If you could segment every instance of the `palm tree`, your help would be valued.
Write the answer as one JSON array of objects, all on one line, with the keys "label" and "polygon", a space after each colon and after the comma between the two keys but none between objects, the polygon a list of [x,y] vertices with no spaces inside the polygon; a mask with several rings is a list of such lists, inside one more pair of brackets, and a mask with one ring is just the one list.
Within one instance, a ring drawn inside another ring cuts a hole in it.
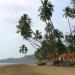
[{"label": "palm tree", "polygon": [[70,48],[69,52],[71,52],[73,45],[74,40],[73,39],[72,31],[70,22],[69,18],[75,18],[74,9],[69,7],[66,7],[64,11],[65,12],[64,16],[66,16],[64,17],[68,19],[68,20],[70,31],[70,35],[68,36],[70,36],[69,40],[67,38],[65,37],[68,43],[68,40],[69,42],[69,46]]},{"label": "palm tree", "polygon": [[19,21],[19,25],[17,25],[17,29],[18,27],[17,33],[19,33],[22,35],[20,36],[24,36],[22,37],[26,40],[29,40],[27,39],[32,37],[31,22],[31,18],[29,18],[27,14],[24,14]]},{"label": "palm tree", "polygon": [[24,45],[23,44],[20,48],[19,52],[23,54],[26,54],[28,50],[26,46]]},{"label": "palm tree", "polygon": [[[50,32],[52,32],[53,30],[50,31],[50,28],[53,28],[54,29],[54,27],[52,21],[51,21],[52,13],[54,10],[53,10],[53,5],[51,4],[51,2],[48,1],[48,0],[41,0],[41,3],[42,4],[39,9],[38,12],[39,12],[40,19],[46,23],[46,26],[47,27],[46,30],[49,30],[46,33],[49,33],[49,37],[50,37]],[[47,53],[47,57],[48,57],[48,50],[46,52]],[[48,27],[50,27],[49,29]],[[52,27],[51,27],[52,26]]]},{"label": "palm tree", "polygon": [[[36,34],[35,32],[34,36],[35,34],[34,39],[37,41],[41,40],[42,38],[41,32],[38,31],[40,30],[36,30]],[[40,42],[41,42],[42,41],[40,41]]]},{"label": "palm tree", "polygon": [[41,5],[38,11],[39,11],[39,13],[40,19],[44,21],[46,24],[47,26],[47,21],[51,20],[53,9],[53,5],[51,4],[52,3],[47,0],[43,0],[45,1],[41,0],[42,7]]},{"label": "palm tree", "polygon": [[68,21],[68,22],[70,30],[70,34],[72,35],[72,31],[70,22],[69,18],[72,17],[71,10],[71,8],[70,7],[66,7],[64,10],[65,14],[64,15],[66,19],[67,17]]},{"label": "palm tree", "polygon": [[31,18],[29,18],[27,14],[24,14],[19,21],[19,25],[17,25],[18,31],[17,29],[17,33],[18,33],[22,34],[20,35],[23,36],[24,39],[28,41],[29,41],[29,42],[33,47],[37,49],[35,46],[39,46],[38,47],[40,46],[38,45],[37,44],[33,42],[31,38],[32,38],[32,35],[33,31],[31,29]]}]

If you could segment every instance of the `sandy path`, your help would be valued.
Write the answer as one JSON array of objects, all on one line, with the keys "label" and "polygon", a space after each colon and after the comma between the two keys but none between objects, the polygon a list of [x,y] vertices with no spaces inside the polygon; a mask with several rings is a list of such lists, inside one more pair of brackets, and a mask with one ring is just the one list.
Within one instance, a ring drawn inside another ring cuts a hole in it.
[{"label": "sandy path", "polygon": [[56,67],[42,66],[30,65],[8,65],[10,66],[6,65],[8,66],[0,66],[0,75],[75,75],[75,68],[70,68]]}]

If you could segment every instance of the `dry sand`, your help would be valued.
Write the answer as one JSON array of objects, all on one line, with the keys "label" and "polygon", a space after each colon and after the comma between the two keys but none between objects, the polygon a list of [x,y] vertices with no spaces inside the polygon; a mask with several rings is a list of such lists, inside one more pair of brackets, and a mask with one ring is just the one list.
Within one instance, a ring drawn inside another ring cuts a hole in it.
[{"label": "dry sand", "polygon": [[69,67],[63,68],[65,67],[57,67],[43,66],[31,65],[20,64],[16,65],[6,65],[2,66],[4,65],[0,66],[0,75],[75,75],[75,68]]}]

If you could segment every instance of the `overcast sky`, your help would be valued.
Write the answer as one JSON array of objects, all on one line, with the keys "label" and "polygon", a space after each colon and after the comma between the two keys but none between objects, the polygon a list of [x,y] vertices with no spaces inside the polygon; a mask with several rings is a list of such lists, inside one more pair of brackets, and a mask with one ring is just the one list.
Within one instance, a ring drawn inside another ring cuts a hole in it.
[{"label": "overcast sky", "polygon": [[[24,56],[20,54],[19,51],[18,52],[20,46],[25,43],[29,48],[28,48],[29,50],[27,54],[33,54],[35,50],[32,46],[31,48],[31,44],[30,46],[29,43],[24,41],[20,35],[16,33],[17,30],[16,25],[18,25],[18,21],[23,14],[26,13],[32,18],[32,23],[34,31],[37,29],[39,29],[42,33],[44,32],[44,28],[45,26],[43,22],[41,22],[38,16],[38,9],[40,5],[40,0],[0,0],[0,59],[11,58],[16,58]],[[51,0],[54,5],[54,8],[55,12],[53,14],[52,20],[54,24],[55,28],[57,28],[64,32],[65,33],[69,32],[69,28],[67,22],[67,20],[63,18],[63,10],[65,7],[65,6],[69,5],[70,1],[69,3],[69,0]],[[72,25],[74,24],[74,21],[71,21]]]}]

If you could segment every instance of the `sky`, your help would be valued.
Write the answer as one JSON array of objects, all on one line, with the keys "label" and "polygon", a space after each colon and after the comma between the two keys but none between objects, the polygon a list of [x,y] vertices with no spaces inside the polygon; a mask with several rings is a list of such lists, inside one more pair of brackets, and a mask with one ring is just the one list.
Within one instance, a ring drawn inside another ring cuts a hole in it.
[{"label": "sky", "polygon": [[[38,9],[41,3],[40,4],[40,0],[0,0],[0,59],[13,58],[17,58],[25,56],[19,53],[19,48],[22,44],[26,44],[29,50],[27,54],[27,55],[32,54],[35,52],[35,49],[27,42],[21,37],[23,36],[19,36],[21,35],[16,33],[17,29],[16,27],[18,24],[18,22],[20,18],[23,14],[28,14],[28,15],[32,20],[32,28],[35,32],[36,29],[39,29],[43,34],[44,32],[45,25],[44,22],[40,21],[40,19],[38,15]],[[55,28],[59,29],[60,30],[65,34],[69,32],[69,29],[67,21],[64,17],[63,19],[63,10],[65,7],[66,6],[70,4],[70,0],[51,0],[51,1],[54,6],[54,10],[52,20],[54,24]],[[75,20],[71,20],[71,22],[72,26],[73,26],[75,22],[73,21]]]}]

